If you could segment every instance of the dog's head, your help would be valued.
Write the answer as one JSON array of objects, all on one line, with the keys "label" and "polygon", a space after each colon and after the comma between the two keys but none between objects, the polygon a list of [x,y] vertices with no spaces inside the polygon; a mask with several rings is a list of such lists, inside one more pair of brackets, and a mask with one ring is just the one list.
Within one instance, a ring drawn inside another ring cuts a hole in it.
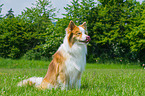
[{"label": "dog's head", "polygon": [[66,30],[67,31],[66,35],[67,33],[68,37],[67,36],[68,40],[69,46],[72,47],[74,43],[81,44],[87,44],[91,39],[89,35],[88,37],[88,34],[86,30],[87,28],[86,23],[85,21],[82,25],[76,26],[73,21],[70,21],[70,22]]}]

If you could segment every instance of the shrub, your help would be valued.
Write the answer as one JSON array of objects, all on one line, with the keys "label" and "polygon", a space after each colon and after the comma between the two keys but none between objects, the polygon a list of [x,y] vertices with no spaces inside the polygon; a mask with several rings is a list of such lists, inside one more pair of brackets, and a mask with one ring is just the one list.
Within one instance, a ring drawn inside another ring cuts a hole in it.
[{"label": "shrub", "polygon": [[[63,40],[64,36],[63,38],[63,35],[60,35],[64,32],[61,33],[59,29],[58,31],[58,27],[57,29],[53,29],[53,32],[51,34],[47,35],[46,39],[45,40],[45,44],[38,45],[32,49],[26,52],[26,53],[23,58],[29,59],[30,60],[34,59],[38,60],[42,59],[40,60],[44,59],[42,60],[48,60],[52,58],[52,56],[58,49]],[[47,29],[47,31],[51,31],[49,29],[51,28]]]}]

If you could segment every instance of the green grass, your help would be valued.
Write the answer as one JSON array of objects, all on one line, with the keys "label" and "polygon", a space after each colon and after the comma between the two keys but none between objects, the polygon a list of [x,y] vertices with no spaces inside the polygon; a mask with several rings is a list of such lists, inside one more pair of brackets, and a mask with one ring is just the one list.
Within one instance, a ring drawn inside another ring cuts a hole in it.
[{"label": "green grass", "polygon": [[[47,69],[48,65],[49,65],[50,61],[46,61],[34,60],[29,60],[21,59],[17,60],[7,59],[0,58],[0,68],[9,68],[11,69],[16,68],[25,69],[23,68],[32,69],[30,68],[41,69],[39,68]],[[136,63],[129,63],[121,64],[120,62],[118,63],[109,63],[111,62],[107,63],[103,64],[105,63],[87,63],[86,68],[87,69],[93,69],[91,68],[96,69],[139,69],[141,68],[140,64]]]},{"label": "green grass", "polygon": [[18,82],[24,79],[34,76],[44,77],[47,71],[47,67],[50,62],[46,61],[38,61],[18,60],[4,59],[0,58],[0,96],[27,96],[25,95],[32,96],[40,96],[38,95],[47,96],[96,96],[94,95],[101,96],[145,96],[145,70],[143,70],[143,68],[138,65],[134,65],[126,64],[127,65],[121,64],[94,64],[96,63],[91,64],[87,64],[86,69],[83,73],[82,77],[82,81],[81,89],[79,90],[74,89],[68,90],[63,90],[63,91],[59,89],[54,90],[40,90],[31,86],[18,87],[16,86]]}]

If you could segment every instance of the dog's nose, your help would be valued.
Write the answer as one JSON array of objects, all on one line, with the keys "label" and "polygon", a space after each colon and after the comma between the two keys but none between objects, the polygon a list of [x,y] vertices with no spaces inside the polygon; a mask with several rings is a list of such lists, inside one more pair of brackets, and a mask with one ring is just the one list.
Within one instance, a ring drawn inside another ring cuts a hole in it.
[{"label": "dog's nose", "polygon": [[88,42],[91,40],[90,36],[87,36],[86,38]]}]

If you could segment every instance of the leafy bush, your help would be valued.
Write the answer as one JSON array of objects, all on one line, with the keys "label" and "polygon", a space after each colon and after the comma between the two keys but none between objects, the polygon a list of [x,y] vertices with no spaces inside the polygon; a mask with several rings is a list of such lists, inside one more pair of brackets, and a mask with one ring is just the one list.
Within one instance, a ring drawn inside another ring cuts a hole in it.
[{"label": "leafy bush", "polygon": [[[11,19],[9,18],[4,19],[0,24],[0,34],[2,34],[1,37],[0,52],[0,56],[2,57],[19,58],[26,52],[32,48],[33,48],[37,45],[43,44],[44,43],[47,36],[47,35],[51,34],[51,30],[48,31],[46,31],[46,28],[42,34],[42,32],[40,33],[36,31],[35,26],[33,23],[29,23],[21,19],[17,18],[16,19],[15,17]],[[49,28],[51,29],[51,27]]]},{"label": "leafy bush", "polygon": [[[28,26],[32,26],[30,24],[25,22],[25,21],[20,20],[17,18],[7,18],[3,20],[2,21],[0,24],[0,30],[1,28],[0,32],[1,36],[0,53],[1,58],[2,57],[6,57],[17,58],[21,56],[25,51],[26,53],[27,48],[28,50],[30,46],[34,46],[32,45],[31,44],[33,44],[33,41],[32,39],[29,40],[30,37],[28,37],[29,32],[28,34],[24,31],[28,30],[32,30],[27,28]],[[26,42],[32,42],[30,45]],[[31,31],[30,32],[31,34]]]},{"label": "leafy bush", "polygon": [[145,62],[145,58],[144,54],[145,50],[145,39],[144,41],[145,35],[145,22],[144,24],[145,18],[144,12],[145,6],[145,1],[141,4],[134,0],[125,1],[123,0],[98,0],[97,3],[92,0],[72,0],[71,4],[64,8],[67,12],[63,18],[59,18],[55,26],[51,22],[54,18],[54,13],[55,9],[51,9],[50,1],[44,0],[38,0],[34,6],[30,8],[26,8],[22,14],[17,17],[9,18],[5,18],[1,19],[0,26],[0,40],[1,38],[0,47],[0,56],[2,57],[19,58],[25,54],[24,58],[25,57],[29,59],[40,59],[44,58],[46,59],[50,58],[56,51],[62,42],[65,34],[65,29],[68,25],[70,20],[74,21],[76,25],[79,25],[85,21],[87,22],[87,26],[88,32],[91,37],[91,41],[88,45],[88,55],[87,57],[89,61],[95,62],[98,58],[103,60],[110,59],[122,60],[127,59],[127,60],[136,61],[136,60],[140,61]]},{"label": "leafy bush", "polygon": [[23,14],[16,17],[9,18],[9,17],[3,19],[0,23],[0,36],[1,40],[0,47],[0,56],[2,57],[19,58],[24,55],[27,51],[33,49],[31,48],[35,48],[36,45],[40,45],[45,43],[47,36],[51,34],[53,32],[54,26],[50,20],[50,16],[52,19],[53,15],[53,9],[47,9],[51,7],[50,4],[50,2],[46,0],[40,1],[42,0],[38,0],[34,8],[28,8],[21,13]]},{"label": "leafy bush", "polygon": [[[26,52],[26,53],[23,58],[31,60],[33,59],[40,60],[40,59],[43,60],[41,59],[46,60],[51,59],[52,55],[56,52],[62,42],[64,37],[62,36],[66,35],[62,33],[64,32],[61,33],[59,29],[60,28],[54,29],[52,27],[53,31],[51,34],[47,35],[47,37],[45,39],[45,43],[37,46],[30,50]],[[51,31],[49,29],[51,28],[47,29],[47,31]],[[61,35],[62,34],[64,35]]]}]

